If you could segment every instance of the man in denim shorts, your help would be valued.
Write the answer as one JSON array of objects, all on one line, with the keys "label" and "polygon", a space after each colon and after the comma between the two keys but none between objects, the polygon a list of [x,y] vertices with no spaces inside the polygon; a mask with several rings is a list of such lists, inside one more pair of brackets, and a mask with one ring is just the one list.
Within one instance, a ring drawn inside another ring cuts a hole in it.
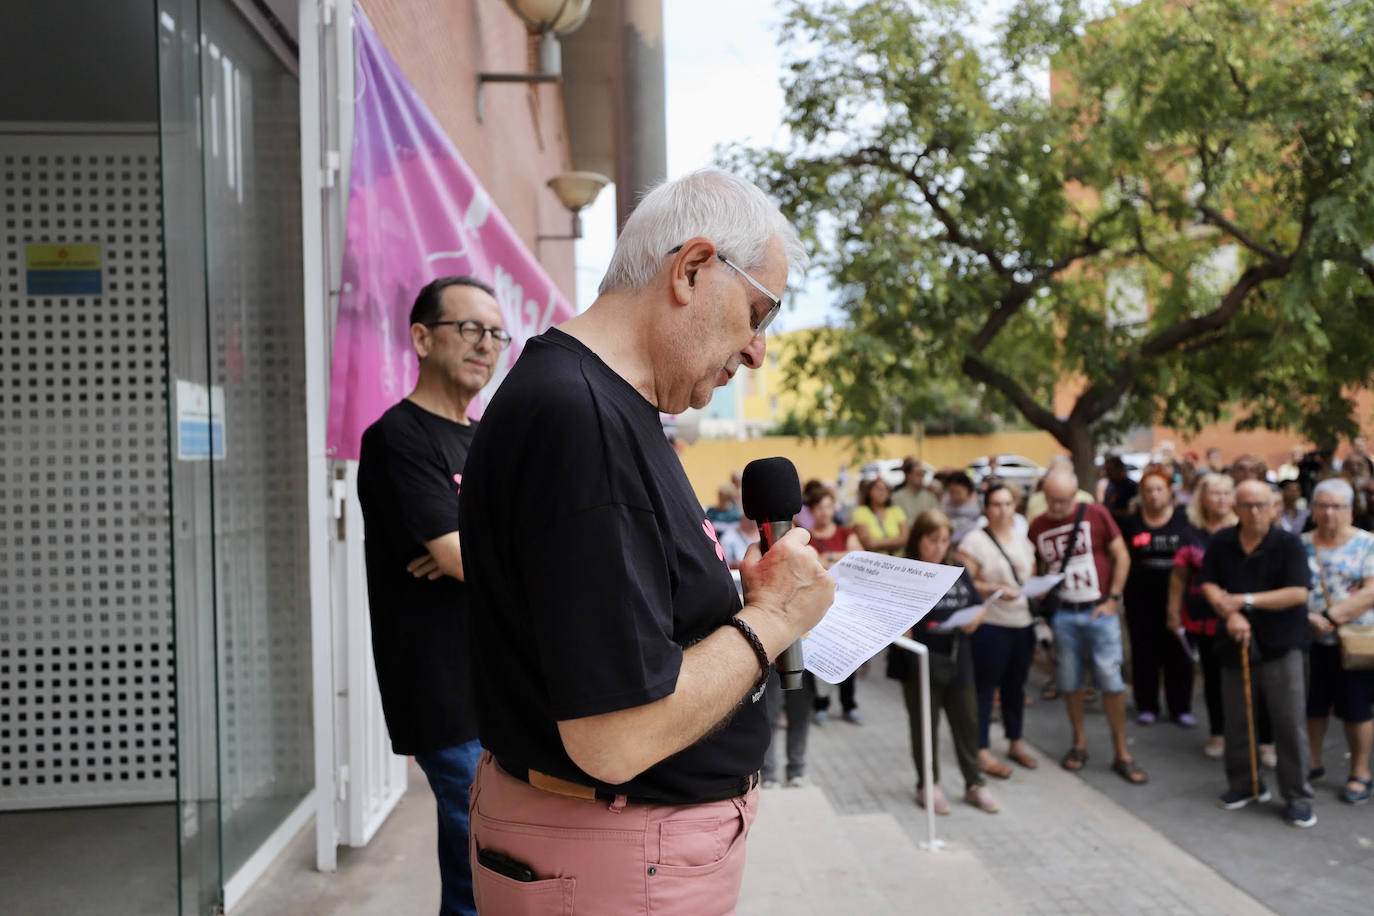
[{"label": "man in denim shorts", "polygon": [[1129,569],[1129,554],[1120,532],[1109,512],[1098,503],[1081,504],[1081,517],[1074,498],[1079,486],[1072,472],[1058,468],[1046,475],[1043,487],[1048,509],[1031,522],[1029,532],[1042,572],[1064,572],[1065,578],[1059,589],[1059,605],[1052,621],[1055,641],[1058,689],[1064,695],[1073,733],[1072,745],[1060,763],[1066,770],[1079,771],[1088,760],[1084,722],[1084,658],[1091,660],[1095,685],[1101,691],[1114,746],[1112,769],[1132,784],[1144,784],[1148,777],[1130,756],[1125,733],[1125,688],[1121,673],[1123,659],[1120,620],[1123,590]]}]

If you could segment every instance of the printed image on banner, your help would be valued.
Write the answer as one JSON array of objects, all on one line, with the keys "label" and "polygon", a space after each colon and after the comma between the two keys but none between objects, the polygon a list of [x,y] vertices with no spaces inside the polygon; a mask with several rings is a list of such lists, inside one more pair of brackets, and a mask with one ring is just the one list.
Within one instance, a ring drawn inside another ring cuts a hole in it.
[{"label": "printed image on banner", "polygon": [[31,297],[44,296],[98,296],[103,294],[102,257],[101,244],[25,244],[26,295]]},{"label": "printed image on banner", "polygon": [[516,234],[374,32],[357,3],[352,16],[355,53],[354,96],[354,143],[338,314],[332,366],[327,442],[330,458],[357,459],[363,430],[412,389],[419,371],[409,332],[409,313],[418,291],[431,280],[446,275],[471,275],[492,285],[513,345],[500,354],[492,383],[470,405],[469,414],[476,418],[529,339],[573,314],[573,309]]}]

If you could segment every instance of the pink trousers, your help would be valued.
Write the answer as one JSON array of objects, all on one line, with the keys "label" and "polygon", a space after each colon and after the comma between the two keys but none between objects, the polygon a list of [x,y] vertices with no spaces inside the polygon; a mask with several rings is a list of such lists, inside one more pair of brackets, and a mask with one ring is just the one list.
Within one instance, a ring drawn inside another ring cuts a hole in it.
[{"label": "pink trousers", "polygon": [[[577,799],[537,789],[503,771],[488,751],[484,752],[471,792],[470,851],[478,912],[492,916],[522,916],[526,914],[654,914],[658,916],[715,916],[734,913],[744,872],[746,836],[758,810],[758,788],[736,799],[693,805],[657,805]],[[530,866],[537,880],[522,883],[479,864],[478,851],[488,848]]]}]

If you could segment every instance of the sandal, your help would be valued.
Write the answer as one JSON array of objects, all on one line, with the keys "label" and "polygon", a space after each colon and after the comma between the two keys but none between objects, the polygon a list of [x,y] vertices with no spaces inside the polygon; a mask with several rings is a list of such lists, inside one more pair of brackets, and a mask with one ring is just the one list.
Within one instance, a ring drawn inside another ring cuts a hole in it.
[{"label": "sandal", "polygon": [[1111,769],[1128,782],[1137,785],[1145,784],[1148,780],[1148,774],[1132,759],[1118,759],[1113,762]]},{"label": "sandal", "polygon": [[[1354,805],[1366,803],[1371,799],[1371,787],[1374,783],[1371,779],[1351,776],[1342,790],[1340,797],[1343,802]],[[1357,790],[1353,790],[1349,787],[1352,783],[1361,787]]]},{"label": "sandal", "polygon": [[1066,770],[1073,772],[1082,770],[1088,759],[1088,752],[1083,748],[1071,747],[1061,760],[1061,767]]},{"label": "sandal", "polygon": [[1009,779],[1013,774],[1012,768],[1008,765],[998,760],[994,759],[989,763],[980,763],[979,767],[981,772],[999,779]]},{"label": "sandal", "polygon": [[1058,698],[1058,693],[1057,686],[1053,681],[1044,685],[1041,691],[1041,699],[1049,701],[1054,700]]},{"label": "sandal", "polygon": [[1007,755],[1009,759],[1027,769],[1036,769],[1038,766],[1038,760],[1023,749],[1018,752],[1017,751],[1009,750]]}]

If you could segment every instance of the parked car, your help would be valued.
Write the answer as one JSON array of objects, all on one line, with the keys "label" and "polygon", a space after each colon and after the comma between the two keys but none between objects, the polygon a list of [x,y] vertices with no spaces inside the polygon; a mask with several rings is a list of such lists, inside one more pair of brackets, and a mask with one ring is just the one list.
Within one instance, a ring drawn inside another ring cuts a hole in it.
[{"label": "parked car", "polygon": [[1152,455],[1147,452],[1115,452],[1109,451],[1103,455],[1099,455],[1096,460],[1099,476],[1105,457],[1112,454],[1121,459],[1127,470],[1128,477],[1133,481],[1139,482],[1145,469],[1152,463]]},{"label": "parked car", "polygon": [[[905,476],[901,468],[904,458],[882,459],[864,464],[860,470],[860,481],[868,481],[876,478],[880,474],[890,487],[894,489],[904,483]],[[925,469],[927,474],[927,480],[938,470],[930,463],[922,461],[922,465]]]},{"label": "parked car", "polygon": [[[1024,456],[1013,454],[1003,454],[995,456],[997,463],[997,478],[1016,483],[1028,492],[1045,472],[1044,468]],[[981,486],[989,474],[990,462],[989,455],[974,460],[969,465],[967,471],[977,486]]]}]

